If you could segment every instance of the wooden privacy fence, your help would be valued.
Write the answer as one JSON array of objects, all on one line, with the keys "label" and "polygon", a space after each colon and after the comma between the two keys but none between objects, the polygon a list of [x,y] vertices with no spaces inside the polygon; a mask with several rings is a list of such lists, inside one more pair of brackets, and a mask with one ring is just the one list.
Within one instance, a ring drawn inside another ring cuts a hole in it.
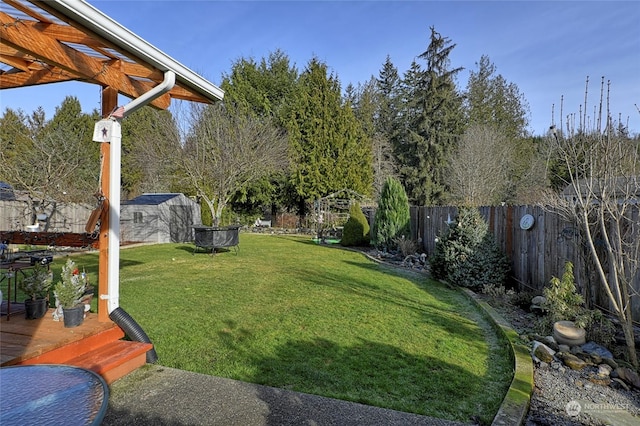
[{"label": "wooden privacy fence", "polygon": [[[526,290],[541,294],[543,289],[553,277],[561,277],[566,261],[574,263],[574,274],[578,290],[589,302],[609,310],[609,302],[599,279],[593,271],[589,254],[580,240],[580,233],[576,224],[567,221],[557,214],[536,206],[491,206],[479,208],[498,244],[510,259],[513,270],[513,277],[519,290]],[[427,254],[433,253],[437,238],[443,234],[448,226],[447,222],[456,219],[458,208],[450,205],[440,207],[411,207],[412,238],[420,242]],[[633,319],[640,322],[640,296],[632,296]],[[527,214],[533,215],[534,225],[528,229],[521,229],[520,220]],[[635,293],[640,292],[640,277],[636,276],[632,285]],[[637,210],[634,217],[638,217]]]},{"label": "wooden privacy fence", "polygon": [[32,215],[27,202],[23,201],[10,201],[2,200],[0,203],[0,230],[5,231],[23,231],[27,229],[27,226],[32,225],[37,221],[40,225],[39,231],[58,232],[84,233],[86,224],[93,208],[88,206],[77,204],[66,204],[58,203],[54,204],[45,212],[47,216],[46,219],[40,220]]}]

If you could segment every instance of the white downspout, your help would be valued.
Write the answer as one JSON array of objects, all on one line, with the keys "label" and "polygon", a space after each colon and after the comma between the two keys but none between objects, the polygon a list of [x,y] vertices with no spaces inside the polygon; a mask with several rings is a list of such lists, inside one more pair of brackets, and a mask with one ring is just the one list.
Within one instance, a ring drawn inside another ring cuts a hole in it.
[{"label": "white downspout", "polygon": [[164,74],[164,80],[159,84],[149,91],[122,107],[117,109],[116,112],[122,111],[122,117],[118,116],[117,118],[125,117],[136,110],[146,105],[165,93],[169,91],[174,87],[176,75],[173,71],[168,70]]},{"label": "white downspout", "polygon": [[108,295],[101,294],[99,298],[107,300],[109,314],[119,307],[119,289],[120,211],[121,169],[121,125],[119,120],[157,98],[172,89],[175,83],[175,73],[171,71],[166,71],[162,82],[149,91],[122,107],[117,108],[107,119],[97,123],[94,135],[99,133],[97,129],[101,122],[109,121],[110,134],[109,140],[102,140],[102,142],[110,142],[109,214],[108,251],[107,259],[108,263],[107,273],[108,277]]}]

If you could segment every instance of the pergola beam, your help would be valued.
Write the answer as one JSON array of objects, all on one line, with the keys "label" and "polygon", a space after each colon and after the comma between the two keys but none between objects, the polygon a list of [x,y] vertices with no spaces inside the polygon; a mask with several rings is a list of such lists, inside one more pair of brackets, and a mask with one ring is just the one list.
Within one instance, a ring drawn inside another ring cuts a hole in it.
[{"label": "pergola beam", "polygon": [[[114,88],[120,93],[132,98],[136,98],[152,89],[154,85],[141,81],[136,81],[121,71],[121,60],[99,60],[70,47],[45,34],[36,23],[16,21],[10,16],[0,12],[0,39],[6,44],[25,54],[57,67],[75,76],[76,79]],[[163,95],[151,103],[158,108],[167,109],[171,101],[169,95]],[[31,75],[23,81],[33,84],[40,84]],[[0,87],[6,88],[5,81],[3,77]]]}]

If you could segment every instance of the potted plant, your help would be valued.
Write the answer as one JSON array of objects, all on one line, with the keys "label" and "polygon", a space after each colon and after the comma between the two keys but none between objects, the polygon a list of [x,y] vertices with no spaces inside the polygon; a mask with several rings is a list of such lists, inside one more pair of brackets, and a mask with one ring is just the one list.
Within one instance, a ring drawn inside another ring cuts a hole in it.
[{"label": "potted plant", "polygon": [[46,266],[40,264],[36,264],[31,275],[26,276],[23,280],[19,282],[19,287],[24,294],[28,297],[25,300],[25,313],[26,319],[36,319],[41,318],[47,313],[49,298],[49,292],[52,286],[53,276]]},{"label": "potted plant", "polygon": [[62,268],[61,279],[55,286],[54,291],[57,306],[62,308],[64,324],[65,327],[74,327],[80,325],[83,321],[85,308],[81,301],[87,286],[87,278],[85,272],[80,273],[73,260],[68,259],[66,263]]}]

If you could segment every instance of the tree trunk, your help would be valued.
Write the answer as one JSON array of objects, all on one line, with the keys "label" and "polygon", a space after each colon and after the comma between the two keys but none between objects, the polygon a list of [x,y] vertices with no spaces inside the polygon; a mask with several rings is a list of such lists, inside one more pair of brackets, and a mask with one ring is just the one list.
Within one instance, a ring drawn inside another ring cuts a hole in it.
[{"label": "tree trunk", "polygon": [[220,226],[221,218],[222,213],[226,205],[219,200],[218,199],[218,203],[214,217],[214,226]]},{"label": "tree trunk", "polygon": [[218,226],[218,219],[216,215],[216,211],[213,200],[211,200],[207,197],[206,196],[202,196],[202,200],[203,198],[207,205],[209,209],[212,219],[212,226]]},{"label": "tree trunk", "polygon": [[631,316],[631,312],[628,312],[627,318],[622,323],[622,318],[620,318],[627,347],[628,354],[629,358],[629,362],[633,365],[636,370],[638,370],[639,365],[636,351],[633,324]]}]

